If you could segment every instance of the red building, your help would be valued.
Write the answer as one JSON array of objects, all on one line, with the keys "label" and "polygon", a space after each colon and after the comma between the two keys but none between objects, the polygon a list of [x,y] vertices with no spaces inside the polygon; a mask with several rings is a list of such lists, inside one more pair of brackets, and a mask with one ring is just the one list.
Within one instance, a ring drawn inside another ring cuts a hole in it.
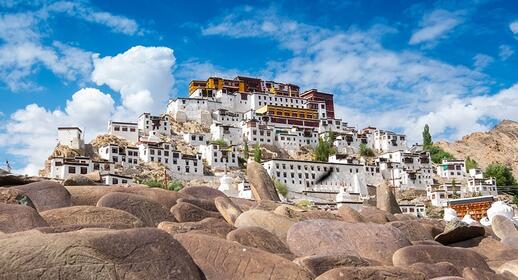
[{"label": "red building", "polygon": [[332,119],[336,118],[335,117],[334,110],[334,106],[333,95],[328,93],[319,92],[319,91],[315,89],[311,89],[304,92],[299,96],[305,99],[312,101],[316,101],[325,102],[327,118]]}]

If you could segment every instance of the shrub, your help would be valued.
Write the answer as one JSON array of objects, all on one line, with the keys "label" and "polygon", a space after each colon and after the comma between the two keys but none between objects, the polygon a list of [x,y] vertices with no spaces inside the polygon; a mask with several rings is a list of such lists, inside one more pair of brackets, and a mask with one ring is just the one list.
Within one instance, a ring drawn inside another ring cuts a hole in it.
[{"label": "shrub", "polygon": [[287,197],[288,191],[288,190],[287,186],[283,183],[277,180],[274,180],[274,183],[278,193],[282,195],[283,197]]},{"label": "shrub", "polygon": [[179,181],[172,181],[168,183],[167,188],[168,190],[175,191],[179,191],[183,188],[183,184]]},{"label": "shrub", "polygon": [[165,188],[164,184],[160,181],[153,179],[147,179],[142,182],[142,184],[149,186],[147,187],[156,188]]},{"label": "shrub", "polygon": [[512,169],[502,164],[490,164],[486,169],[484,173],[485,178],[486,177],[495,177],[497,186],[506,186],[515,185],[516,181],[513,175],[512,174]]},{"label": "shrub", "polygon": [[367,147],[363,142],[361,145],[360,143],[359,152],[360,156],[369,157],[374,157],[375,155],[374,151],[371,148]]}]

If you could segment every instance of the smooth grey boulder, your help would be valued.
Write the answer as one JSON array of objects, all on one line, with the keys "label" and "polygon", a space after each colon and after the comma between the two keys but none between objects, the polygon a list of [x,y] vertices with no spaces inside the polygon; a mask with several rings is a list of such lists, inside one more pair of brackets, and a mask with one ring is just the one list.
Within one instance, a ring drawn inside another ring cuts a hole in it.
[{"label": "smooth grey boulder", "polygon": [[265,200],[280,201],[280,199],[276,189],[273,181],[269,175],[261,164],[250,160],[247,164],[247,168],[246,170],[248,179],[250,183],[252,193],[256,201]]}]

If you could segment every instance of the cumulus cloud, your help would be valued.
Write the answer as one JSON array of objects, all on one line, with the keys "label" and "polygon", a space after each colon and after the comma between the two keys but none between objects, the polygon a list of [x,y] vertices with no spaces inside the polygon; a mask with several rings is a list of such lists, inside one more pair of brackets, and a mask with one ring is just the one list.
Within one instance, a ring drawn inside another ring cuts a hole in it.
[{"label": "cumulus cloud", "polygon": [[120,92],[123,106],[128,110],[136,115],[146,112],[155,113],[163,112],[169,98],[174,82],[172,71],[175,61],[172,49],[164,47],[151,47],[135,46],[123,53],[113,56],[108,56],[104,57],[94,56],[94,69],[91,76],[92,80],[99,85],[106,85],[116,91]]},{"label": "cumulus cloud", "polygon": [[88,140],[106,129],[106,126],[114,110],[114,102],[111,96],[93,88],[83,88],[72,95],[72,99],[66,102],[66,106],[64,110],[57,109],[53,110],[49,110],[36,104],[31,104],[22,109],[18,110],[11,115],[5,126],[0,129],[0,148],[4,148],[9,154],[20,157],[27,161],[24,168],[16,171],[22,174],[26,174],[35,175],[42,166],[44,161],[50,154],[57,141],[57,127],[64,126],[78,126],[84,130]]},{"label": "cumulus cloud", "polygon": [[514,21],[510,23],[509,26],[510,29],[513,34],[518,34],[518,21]]},{"label": "cumulus cloud", "polygon": [[464,21],[463,14],[465,13],[462,11],[452,12],[445,10],[441,9],[437,9],[428,14],[425,15],[419,24],[420,28],[413,33],[409,41],[409,44],[413,45],[437,40],[443,38],[456,27]]}]

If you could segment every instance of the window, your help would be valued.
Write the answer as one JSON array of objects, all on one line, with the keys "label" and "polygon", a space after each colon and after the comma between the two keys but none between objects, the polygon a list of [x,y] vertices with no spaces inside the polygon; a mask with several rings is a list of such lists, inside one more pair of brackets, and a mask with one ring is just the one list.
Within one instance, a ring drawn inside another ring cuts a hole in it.
[{"label": "window", "polygon": [[120,127],[119,126],[115,126],[114,129],[116,131],[120,131]]},{"label": "window", "polygon": [[118,184],[118,179],[116,178],[112,178],[112,184]]},{"label": "window", "polygon": [[123,131],[127,132],[128,130],[128,128],[126,127],[122,127],[122,131]]},{"label": "window", "polygon": [[76,171],[75,167],[70,166],[69,168],[68,166],[68,173],[74,174]]},{"label": "window", "polygon": [[130,132],[135,132],[137,130],[134,128],[130,128]]}]

